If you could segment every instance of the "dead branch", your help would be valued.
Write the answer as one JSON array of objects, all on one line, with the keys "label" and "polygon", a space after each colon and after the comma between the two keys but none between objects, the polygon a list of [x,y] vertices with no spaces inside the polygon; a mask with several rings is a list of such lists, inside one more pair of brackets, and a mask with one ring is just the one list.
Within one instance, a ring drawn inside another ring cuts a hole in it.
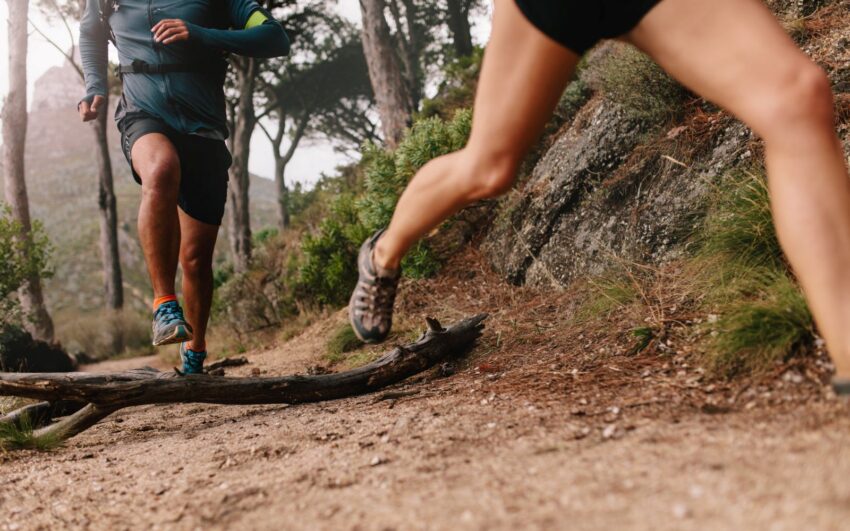
[{"label": "dead branch", "polygon": [[[18,396],[47,401],[30,407],[29,413],[45,413],[52,403],[68,401],[87,405],[75,413],[37,431],[35,435],[67,439],[85,430],[118,409],[145,404],[188,403],[246,404],[303,403],[337,399],[371,392],[396,383],[445,361],[457,358],[466,352],[481,334],[487,314],[480,314],[463,320],[446,329],[433,319],[427,319],[428,328],[416,342],[395,348],[377,360],[362,367],[335,374],[234,378],[207,374],[182,376],[171,372],[162,372],[148,367],[119,373],[0,373],[0,395]],[[2,418],[0,422],[16,422],[24,412],[25,407]]]}]

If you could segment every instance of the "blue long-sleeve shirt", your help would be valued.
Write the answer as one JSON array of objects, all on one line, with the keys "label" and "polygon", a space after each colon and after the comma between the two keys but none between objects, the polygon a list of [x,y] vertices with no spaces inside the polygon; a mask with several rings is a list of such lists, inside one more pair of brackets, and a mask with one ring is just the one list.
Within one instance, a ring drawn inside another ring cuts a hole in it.
[{"label": "blue long-sleeve shirt", "polygon": [[[131,73],[123,75],[123,92],[115,114],[116,121],[135,111],[141,111],[159,118],[178,132],[223,139],[227,137],[226,114],[223,90],[224,52],[260,58],[286,55],[289,50],[289,41],[282,27],[254,0],[120,0],[109,19],[121,65],[130,65],[135,59],[151,64],[177,64],[204,65],[208,71],[174,72],[163,74]],[[108,39],[107,30],[99,18],[98,0],[88,0],[81,23],[79,44],[82,67],[85,75],[86,94],[84,100],[91,101],[95,95],[105,95],[108,63],[107,49]],[[182,19],[189,30],[189,39],[168,44],[156,43],[151,28],[162,19]]]}]

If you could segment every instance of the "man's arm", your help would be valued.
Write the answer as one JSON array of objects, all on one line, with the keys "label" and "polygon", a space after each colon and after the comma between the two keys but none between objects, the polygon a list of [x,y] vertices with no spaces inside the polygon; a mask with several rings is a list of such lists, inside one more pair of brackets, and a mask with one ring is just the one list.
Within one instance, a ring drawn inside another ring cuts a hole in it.
[{"label": "man's arm", "polygon": [[231,20],[235,29],[229,30],[206,28],[177,19],[168,19],[158,22],[152,29],[156,41],[167,45],[180,40],[189,40],[197,42],[202,45],[250,57],[264,58],[281,56],[289,54],[289,40],[281,25],[265,10],[252,0],[227,0]]},{"label": "man's arm", "polygon": [[94,119],[97,115],[99,104],[107,92],[108,44],[106,32],[99,15],[98,0],[87,0],[85,9],[80,26],[79,47],[82,67],[84,75],[86,92],[85,96],[77,106],[82,118],[86,121]]}]

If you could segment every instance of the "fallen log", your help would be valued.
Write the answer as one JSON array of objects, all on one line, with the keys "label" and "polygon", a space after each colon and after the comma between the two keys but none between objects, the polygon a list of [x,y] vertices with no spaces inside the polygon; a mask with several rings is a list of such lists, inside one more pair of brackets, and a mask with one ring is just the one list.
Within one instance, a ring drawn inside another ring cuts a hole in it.
[{"label": "fallen log", "polygon": [[[259,404],[285,403],[292,404],[330,400],[368,393],[396,383],[445,361],[457,358],[467,352],[481,334],[487,314],[480,314],[463,320],[445,329],[435,319],[427,318],[428,330],[414,343],[396,347],[372,363],[347,371],[332,374],[237,378],[213,375],[184,375],[147,368],[117,373],[0,373],[0,394],[38,399],[51,403],[66,401],[88,404],[75,413],[36,431],[34,435],[67,439],[87,429],[118,409],[138,405],[176,403]],[[5,416],[0,422],[20,418],[23,409]]]}]

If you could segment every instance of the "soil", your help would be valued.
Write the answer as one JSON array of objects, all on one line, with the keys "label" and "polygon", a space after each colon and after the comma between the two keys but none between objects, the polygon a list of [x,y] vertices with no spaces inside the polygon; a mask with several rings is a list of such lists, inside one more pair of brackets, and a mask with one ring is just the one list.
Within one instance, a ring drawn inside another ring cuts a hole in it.
[{"label": "soil", "polygon": [[[834,397],[822,383],[829,368],[818,357],[777,366],[771,373],[730,382],[711,377],[701,370],[682,329],[672,327],[637,352],[621,333],[604,332],[607,326],[571,325],[576,293],[546,293],[505,285],[480,265],[480,258],[465,256],[466,266],[436,280],[405,282],[393,341],[404,341],[431,314],[447,322],[478,311],[491,311],[487,331],[477,347],[448,375],[431,371],[393,388],[395,399],[379,393],[326,403],[291,406],[223,406],[190,404],[136,407],[120,411],[58,448],[47,452],[17,451],[0,455],[0,529],[436,529],[847,529],[850,515],[850,405]],[[303,373],[317,364],[336,370],[381,350],[357,351],[334,366],[326,355],[326,339],[346,321],[343,311],[314,324],[299,336],[247,353],[251,364],[228,370],[228,375]],[[155,363],[168,370],[158,359],[115,360],[86,370],[118,370]],[[619,322],[632,318],[624,314],[611,317]]]}]

